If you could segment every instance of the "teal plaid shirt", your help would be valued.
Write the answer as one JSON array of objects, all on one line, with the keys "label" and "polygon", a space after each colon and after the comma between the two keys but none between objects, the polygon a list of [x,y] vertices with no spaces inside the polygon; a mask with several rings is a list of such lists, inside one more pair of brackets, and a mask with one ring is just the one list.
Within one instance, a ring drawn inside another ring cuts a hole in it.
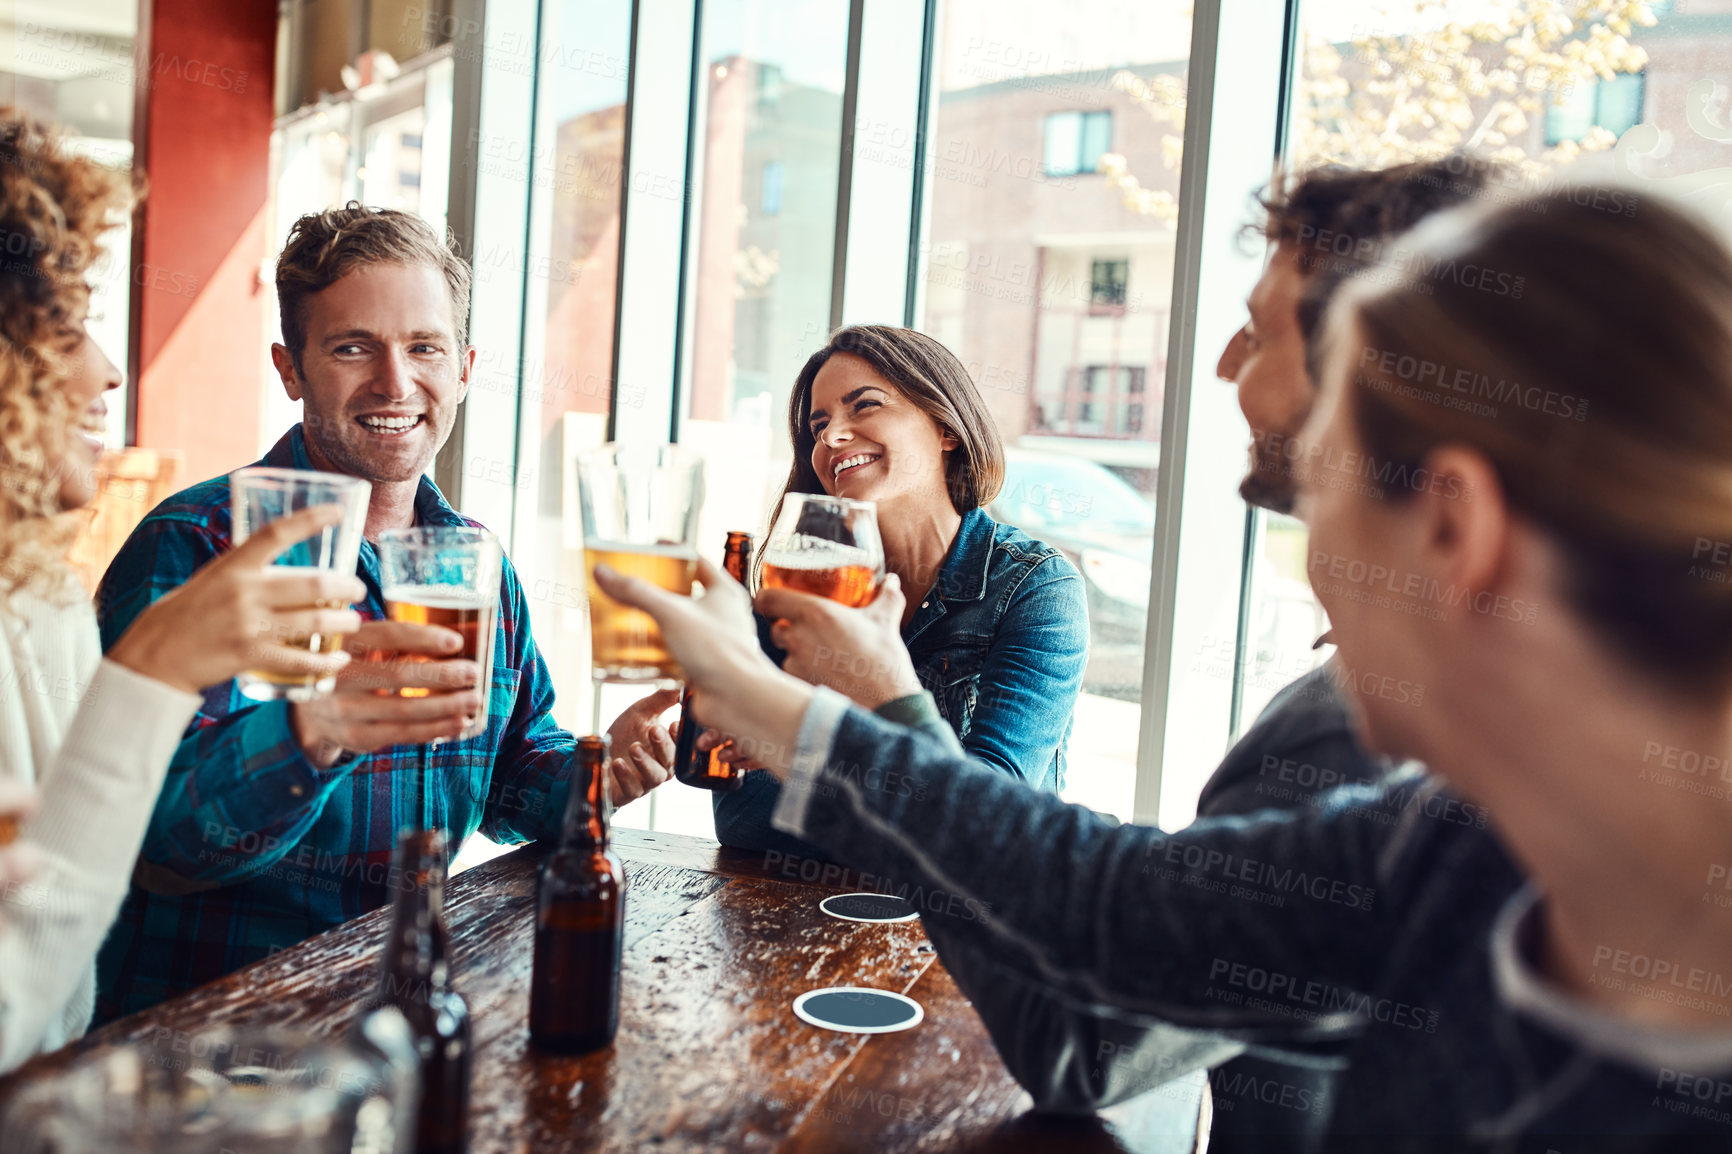
[{"label": "teal plaid shirt", "polygon": [[[387,903],[392,893],[391,861],[397,829],[411,823],[419,799],[429,822],[448,831],[452,853],[476,829],[505,844],[558,835],[574,738],[551,719],[555,690],[535,644],[522,587],[509,560],[503,566],[487,730],[477,738],[431,747],[424,791],[416,789],[424,747],[395,745],[321,770],[308,762],[292,735],[287,702],[258,703],[241,696],[234,681],[209,690],[173,759],[147,833],[129,896],[99,958],[98,1023],[156,1004]],[[133,532],[109,568],[95,597],[104,648],[110,648],[143,609],[232,545],[228,480],[223,476],[184,490],[159,505]],[[453,511],[430,481],[423,478],[414,504],[420,524],[480,526]],[[364,540],[357,572],[367,586],[366,601],[355,606],[365,619],[384,618],[377,554]],[[298,425],[269,451],[260,465],[311,469]]]}]

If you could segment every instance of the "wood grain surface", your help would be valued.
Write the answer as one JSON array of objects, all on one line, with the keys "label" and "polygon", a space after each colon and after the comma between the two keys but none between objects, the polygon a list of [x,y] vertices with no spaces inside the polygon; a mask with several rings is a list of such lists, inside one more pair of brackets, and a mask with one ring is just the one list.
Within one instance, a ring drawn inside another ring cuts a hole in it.
[{"label": "wood grain surface", "polygon": [[[532,903],[537,856],[527,848],[479,865],[453,879],[446,890],[455,983],[470,1004],[477,1057],[471,1096],[471,1154],[559,1151],[677,1152],[752,1151],[822,1154],[849,1151],[1190,1151],[1202,1085],[1200,1076],[1152,1093],[1094,1119],[1050,1119],[1028,1113],[1030,1100],[1005,1069],[968,1002],[940,963],[918,922],[886,925],[843,922],[820,912],[818,901],[847,888],[793,880],[775,855],[746,854],[693,838],[616,829],[615,844],[628,878],[620,1031],[612,1048],[570,1059],[528,1048],[527,1007],[532,965]],[[345,1031],[373,986],[390,910],[380,909],[160,1006],[117,1022],[0,1080],[0,1111],[8,1095],[96,1046],[230,1025],[296,1025],[322,1034]],[[840,1034],[805,1025],[792,1014],[791,1002],[801,992],[834,984],[904,991],[924,1006],[926,1019],[911,1031],[873,1036]]]}]

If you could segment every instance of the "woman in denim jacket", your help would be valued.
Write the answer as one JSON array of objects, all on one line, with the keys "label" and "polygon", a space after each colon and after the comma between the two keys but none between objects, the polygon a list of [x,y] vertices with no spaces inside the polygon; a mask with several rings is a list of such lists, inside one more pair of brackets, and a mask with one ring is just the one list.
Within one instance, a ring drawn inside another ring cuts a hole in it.
[{"label": "woman in denim jacket", "polygon": [[[839,330],[806,364],[796,381],[788,409],[794,461],[783,493],[821,493],[876,502],[889,573],[897,574],[908,603],[899,625],[918,677],[971,759],[1036,788],[1057,791],[1064,783],[1064,751],[1086,660],[1089,633],[1085,589],[1079,572],[1059,550],[989,516],[982,507],[998,494],[1004,475],[1004,454],[995,422],[964,366],[939,342],[914,330],[884,326],[854,326]],[[820,851],[769,826],[780,788],[771,775],[753,773],[742,790],[714,796],[717,838],[729,846],[820,857]],[[765,621],[760,628],[775,653],[778,632]]]},{"label": "woman in denim jacket", "polygon": [[[1713,228],[1645,191],[1571,186],[1443,216],[1385,250],[1401,261],[1348,283],[1329,311],[1320,397],[1305,432],[1301,484],[1312,583],[1333,624],[1342,686],[1359,735],[1373,752],[1423,761],[1433,774],[1335,790],[1298,809],[1202,820],[1181,831],[1109,824],[1082,807],[1007,785],[944,749],[949,734],[889,725],[866,711],[911,691],[911,671],[885,677],[887,696],[856,704],[778,673],[752,643],[745,593],[708,565],[696,601],[597,570],[605,592],[654,614],[693,687],[694,716],[755,746],[784,785],[775,825],[924,893],[922,920],[940,956],[1039,1109],[1083,1113],[1245,1047],[1338,1046],[1345,1071],[1323,1100],[1271,1078],[1260,1097],[1327,1118],[1318,1151],[1658,1151],[1732,1150],[1732,770],[1732,252]],[[835,608],[831,643],[897,665],[888,589],[878,616]],[[800,613],[803,594],[767,589],[757,603],[768,614]]]}]

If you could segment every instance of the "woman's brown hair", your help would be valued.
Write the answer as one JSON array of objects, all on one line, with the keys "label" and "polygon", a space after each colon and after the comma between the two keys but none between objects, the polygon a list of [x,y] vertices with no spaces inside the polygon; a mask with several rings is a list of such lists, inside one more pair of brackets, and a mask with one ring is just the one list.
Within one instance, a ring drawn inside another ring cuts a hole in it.
[{"label": "woman's brown hair", "polygon": [[878,325],[858,325],[836,329],[825,346],[810,357],[796,379],[790,399],[788,415],[793,454],[791,470],[771,513],[772,526],[787,494],[826,492],[810,463],[816,440],[809,426],[812,393],[817,374],[833,355],[844,353],[861,358],[888,383],[959,442],[947,457],[945,483],[952,505],[961,514],[990,503],[1003,487],[1004,450],[997,426],[978,389],[960,360],[937,340],[912,329]]},{"label": "woman's brown hair", "polygon": [[[1363,448],[1381,468],[1417,470],[1444,443],[1472,447],[1493,463],[1509,504],[1547,533],[1565,554],[1567,602],[1616,652],[1678,689],[1714,694],[1732,686],[1732,254],[1716,234],[1679,207],[1626,189],[1576,186],[1441,217],[1400,242],[1398,278],[1364,276],[1347,287],[1328,320]],[[1404,498],[1413,488],[1396,485],[1386,490]]]},{"label": "woman's brown hair", "polygon": [[77,419],[60,388],[74,369],[90,294],[88,276],[100,253],[98,239],[130,206],[132,187],[125,176],[95,161],[68,153],[53,130],[13,108],[0,108],[0,600],[18,591],[58,592],[70,573],[64,557],[77,530],[77,519],[61,514],[61,465]]}]

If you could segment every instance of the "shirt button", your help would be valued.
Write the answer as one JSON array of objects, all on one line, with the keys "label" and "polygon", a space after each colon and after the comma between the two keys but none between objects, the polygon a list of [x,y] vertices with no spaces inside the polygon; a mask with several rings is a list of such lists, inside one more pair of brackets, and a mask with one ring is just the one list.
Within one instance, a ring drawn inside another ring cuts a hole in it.
[{"label": "shirt button", "polygon": [[304,791],[302,786],[296,785],[292,785],[289,791],[292,796],[298,797],[302,796]]},{"label": "shirt button", "polygon": [[923,601],[921,607],[921,608],[925,608],[929,606],[929,601]]}]

